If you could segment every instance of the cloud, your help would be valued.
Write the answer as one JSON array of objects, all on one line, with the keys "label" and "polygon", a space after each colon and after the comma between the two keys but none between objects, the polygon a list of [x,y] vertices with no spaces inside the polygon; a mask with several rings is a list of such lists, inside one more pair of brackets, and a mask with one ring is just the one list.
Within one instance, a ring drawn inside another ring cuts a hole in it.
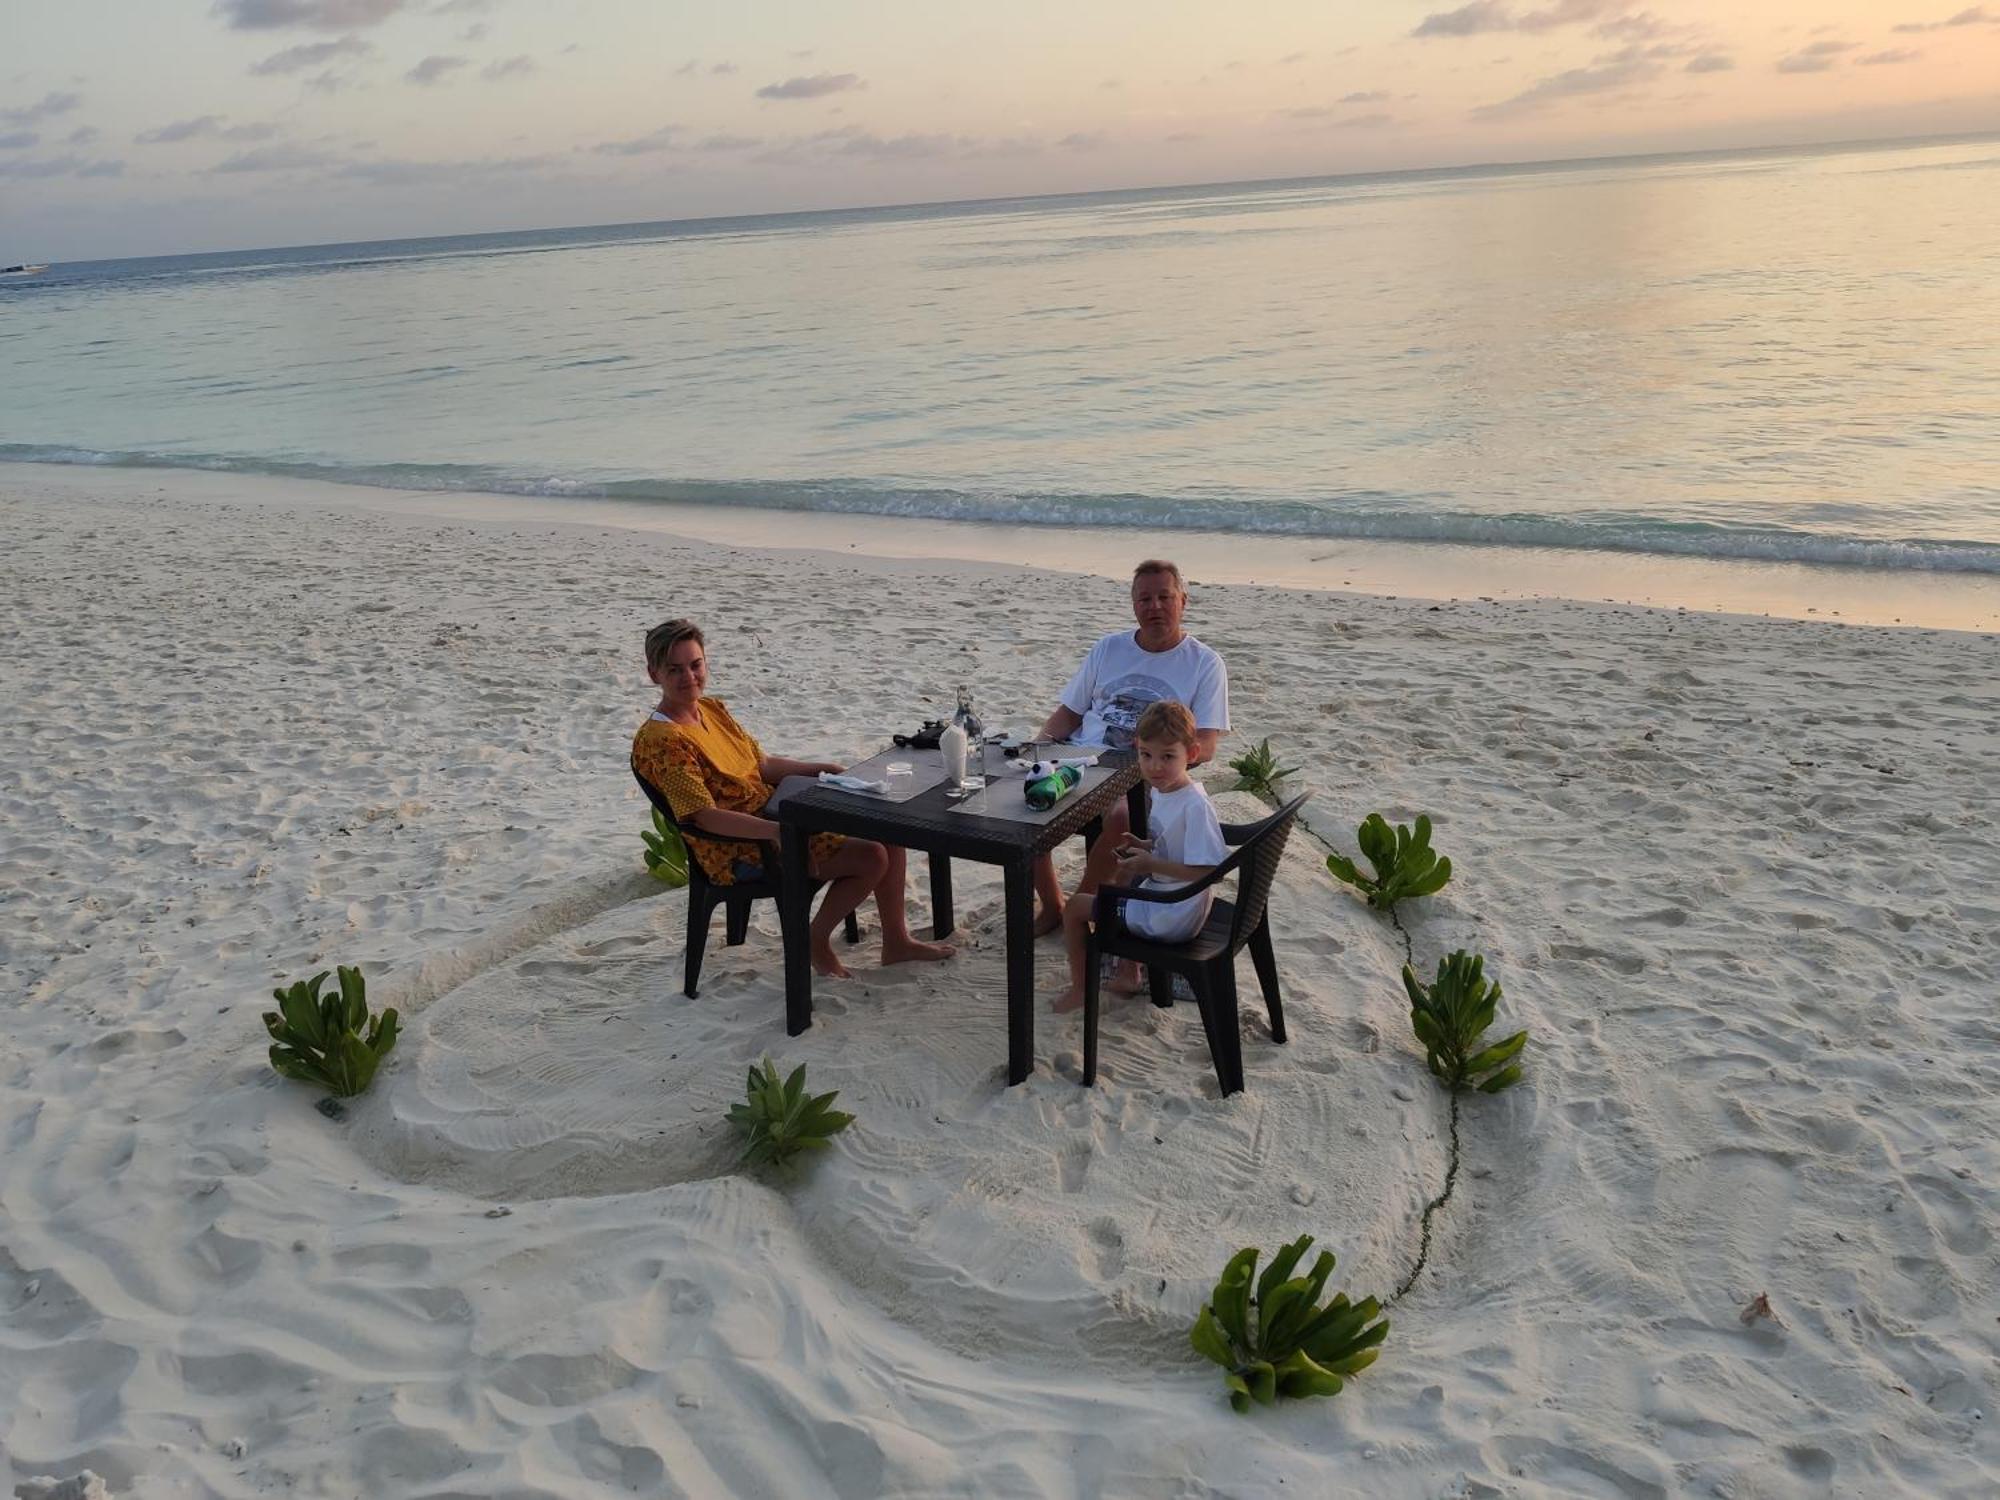
[{"label": "cloud", "polygon": [[[1393,123],[1393,116],[1382,112],[1371,112],[1360,114],[1348,114],[1335,106],[1289,108],[1280,112],[1287,118],[1303,121],[1323,122],[1329,129],[1361,129],[1378,128]],[[1387,98],[1386,94],[1372,97]]]},{"label": "cloud", "polygon": [[1706,52],[1693,57],[1685,66],[1684,71],[1693,74],[1706,74],[1733,70],[1736,65],[1732,58],[1724,54],[1713,52]]},{"label": "cloud", "polygon": [[422,86],[432,86],[452,72],[469,66],[471,60],[461,57],[433,54],[423,58],[404,75],[407,81]]},{"label": "cloud", "polygon": [[1833,68],[1839,55],[1856,49],[1859,44],[1829,40],[1811,44],[1797,52],[1780,59],[1775,66],[1779,73],[1796,74],[1825,72]]},{"label": "cloud", "polygon": [[1524,91],[1506,100],[1474,109],[1471,113],[1478,118],[1498,119],[1532,112],[1560,100],[1614,91],[1649,81],[1660,74],[1663,68],[1657,63],[1644,60],[1616,62],[1600,66],[1571,69],[1542,79]]},{"label": "cloud", "polygon": [[139,134],[133,138],[138,144],[169,144],[204,138],[218,138],[241,141],[267,141],[278,133],[277,126],[268,123],[250,122],[234,126],[225,126],[222,116],[204,115],[171,123]]},{"label": "cloud", "polygon": [[0,178],[45,179],[68,176],[83,178],[103,178],[121,176],[125,165],[122,160],[87,160],[73,154],[36,160],[0,160]]},{"label": "cloud", "polygon": [[81,105],[81,96],[73,92],[50,92],[34,104],[10,109],[0,109],[0,124],[29,126],[73,110]]},{"label": "cloud", "polygon": [[0,135],[0,149],[14,150],[31,148],[38,144],[41,138],[38,133],[31,131],[21,131]]},{"label": "cloud", "polygon": [[243,30],[312,29],[327,31],[346,31],[378,25],[407,7],[408,0],[216,0],[213,10],[225,17],[228,27]]},{"label": "cloud", "polygon": [[458,34],[458,40],[467,43],[475,43],[484,40],[491,32],[491,24],[483,21],[471,24]]},{"label": "cloud", "polygon": [[303,44],[282,50],[252,65],[248,70],[252,75],[263,76],[283,75],[301,71],[339,59],[367,57],[375,53],[372,45],[358,37],[350,35],[326,42]]},{"label": "cloud", "polygon": [[1386,91],[1357,91],[1342,96],[1338,103],[1349,105],[1356,105],[1385,102],[1392,96]]},{"label": "cloud", "polygon": [[1647,11],[1613,17],[1594,28],[1594,35],[1608,39],[1651,40],[1671,34],[1678,29]]},{"label": "cloud", "polygon": [[296,145],[279,145],[257,148],[230,156],[208,169],[211,174],[257,173],[314,169],[336,165],[337,159],[323,152]]},{"label": "cloud", "polygon": [[694,149],[705,152],[723,152],[754,148],[764,144],[762,137],[754,137],[721,133],[706,137],[695,143]]},{"label": "cloud", "polygon": [[1943,20],[1932,22],[1913,22],[1897,24],[1891,30],[1898,33],[1920,33],[1974,25],[1989,25],[2000,26],[2000,12],[1992,11],[1981,5],[1963,10]]},{"label": "cloud", "polygon": [[673,149],[676,143],[674,137],[683,132],[683,127],[669,124],[661,127],[645,136],[617,141],[603,142],[591,148],[596,154],[629,156],[648,154]]},{"label": "cloud", "polygon": [[1169,143],[1180,144],[1199,142],[1203,138],[1199,133],[1188,131],[1180,131],[1168,134],[1164,139]]},{"label": "cloud", "polygon": [[738,65],[730,61],[725,60],[713,64],[709,69],[710,74],[716,76],[727,76],[737,74],[740,70]]},{"label": "cloud", "polygon": [[480,75],[488,81],[495,81],[514,76],[524,76],[537,72],[537,65],[532,57],[522,54],[503,60],[497,60],[485,66]]},{"label": "cloud", "polygon": [[864,81],[857,75],[850,73],[821,73],[808,76],[798,76],[756,90],[756,97],[778,100],[811,99],[866,87]]},{"label": "cloud", "polygon": [[1556,0],[1549,8],[1517,14],[1502,0],[1474,0],[1456,10],[1429,14],[1410,35],[1414,37],[1462,37],[1509,31],[1538,33],[1593,21],[1623,7],[1625,0]]},{"label": "cloud", "polygon": [[1874,66],[1901,64],[1919,59],[1923,54],[1920,50],[1905,48],[1893,48],[1856,58],[1857,65]]},{"label": "cloud", "polygon": [[1307,59],[1308,53],[1301,51],[1295,51],[1279,58],[1276,63],[1280,66],[1287,66],[1301,63]]},{"label": "cloud", "polygon": [[1106,136],[1100,132],[1076,132],[1065,135],[1054,143],[1060,149],[1075,151],[1095,150],[1106,144]]},{"label": "cloud", "polygon": [[79,126],[64,138],[64,145],[75,146],[85,145],[95,142],[102,134],[95,126]]}]

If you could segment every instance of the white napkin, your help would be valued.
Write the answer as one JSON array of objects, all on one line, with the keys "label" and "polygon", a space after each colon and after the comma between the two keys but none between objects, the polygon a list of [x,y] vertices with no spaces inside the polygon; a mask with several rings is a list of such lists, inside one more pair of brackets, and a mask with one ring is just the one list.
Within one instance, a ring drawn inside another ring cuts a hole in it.
[{"label": "white napkin", "polygon": [[848,791],[887,794],[888,788],[886,781],[868,779],[847,774],[821,771],[818,778],[821,784]]}]

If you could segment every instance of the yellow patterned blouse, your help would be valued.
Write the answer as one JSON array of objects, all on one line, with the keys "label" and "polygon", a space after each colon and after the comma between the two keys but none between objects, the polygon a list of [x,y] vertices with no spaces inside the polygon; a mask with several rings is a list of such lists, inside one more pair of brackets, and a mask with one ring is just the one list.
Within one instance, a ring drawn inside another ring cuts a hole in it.
[{"label": "yellow patterned blouse", "polygon": [[[706,696],[699,702],[699,722],[689,726],[653,714],[638,728],[630,759],[633,769],[664,796],[680,821],[707,807],[758,816],[774,790],[759,772],[764,756],[759,743],[738,724],[721,700]],[[712,882],[728,885],[762,872],[761,850],[755,845],[688,837],[689,852]],[[837,835],[813,835],[809,847],[815,863],[832,853],[843,840]]]}]

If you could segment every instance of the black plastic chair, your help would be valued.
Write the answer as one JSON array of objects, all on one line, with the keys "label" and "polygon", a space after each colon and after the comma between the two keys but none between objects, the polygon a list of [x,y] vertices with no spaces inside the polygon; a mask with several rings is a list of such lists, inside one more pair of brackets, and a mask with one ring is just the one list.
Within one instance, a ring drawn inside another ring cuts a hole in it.
[{"label": "black plastic chair", "polygon": [[[1288,836],[1309,793],[1298,796],[1255,825],[1224,825],[1225,840],[1238,846],[1234,853],[1198,881],[1167,890],[1106,886],[1098,890],[1086,952],[1083,1086],[1095,1085],[1096,1075],[1101,954],[1146,964],[1154,1004],[1170,1005],[1173,975],[1182,975],[1193,990],[1223,1096],[1242,1090],[1244,1085],[1235,965],[1237,953],[1249,946],[1267,1010],[1274,1043],[1286,1041],[1275,959],[1265,908]],[[1238,876],[1235,902],[1215,898],[1203,928],[1185,944],[1162,943],[1133,932],[1123,920],[1127,901],[1170,903],[1186,900],[1234,873]]]},{"label": "black plastic chair", "polygon": [[[691,852],[688,860],[689,898],[685,954],[684,994],[690,999],[697,998],[698,984],[714,908],[725,905],[725,946],[740,946],[746,941],[751,904],[758,900],[776,900],[780,894],[780,851],[774,841],[720,834],[695,827],[677,818],[665,796],[634,768],[634,775],[649,801],[680,833],[684,842],[693,839],[753,846],[762,851],[762,878],[725,885],[712,882]],[[850,945],[860,942],[860,930],[856,915],[850,911],[845,920],[845,938]],[[810,886],[815,893],[825,882],[813,880]]]}]

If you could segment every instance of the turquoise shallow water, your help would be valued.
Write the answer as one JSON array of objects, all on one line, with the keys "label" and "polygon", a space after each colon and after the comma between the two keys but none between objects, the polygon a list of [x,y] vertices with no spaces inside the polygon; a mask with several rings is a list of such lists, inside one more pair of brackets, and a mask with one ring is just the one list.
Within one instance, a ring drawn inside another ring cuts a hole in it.
[{"label": "turquoise shallow water", "polygon": [[0,459],[209,466],[382,484],[1026,522],[1421,540],[2000,573],[2000,140],[1880,148],[1707,156],[1134,192],[971,205],[542,232],[78,265],[0,287]]}]

